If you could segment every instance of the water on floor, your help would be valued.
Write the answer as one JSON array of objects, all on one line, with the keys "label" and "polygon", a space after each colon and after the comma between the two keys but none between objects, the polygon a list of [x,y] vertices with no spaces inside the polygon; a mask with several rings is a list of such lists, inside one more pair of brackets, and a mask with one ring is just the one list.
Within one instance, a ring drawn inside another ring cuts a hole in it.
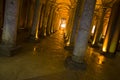
[{"label": "water on floor", "polygon": [[65,67],[64,62],[67,56],[72,54],[71,53],[71,52],[67,50],[64,49],[64,45],[63,32],[61,31],[59,31],[49,36],[44,38],[45,39],[39,39],[41,40],[37,43],[25,42],[22,44],[22,49],[17,52],[17,54],[11,57],[7,57],[1,56],[0,59],[0,80],[120,80],[119,73],[120,75],[120,66],[119,62],[120,60],[120,56],[116,56],[111,58],[107,57],[105,57],[99,53],[94,49],[90,47],[88,47],[88,48],[85,59],[86,59],[87,65],[87,69],[85,70],[75,70],[69,69]]}]

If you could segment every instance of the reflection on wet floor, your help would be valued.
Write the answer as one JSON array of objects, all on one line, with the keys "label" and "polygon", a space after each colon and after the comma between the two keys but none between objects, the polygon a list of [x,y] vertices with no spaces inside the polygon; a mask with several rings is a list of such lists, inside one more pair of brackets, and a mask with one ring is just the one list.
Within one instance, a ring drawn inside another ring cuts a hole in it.
[{"label": "reflection on wet floor", "polygon": [[120,56],[116,56],[113,58],[109,58],[102,55],[94,49],[90,47],[89,46],[85,57],[85,58],[88,65],[86,70],[71,70],[67,68],[64,66],[64,62],[67,56],[72,54],[70,52],[70,51],[64,49],[63,31],[59,31],[45,38],[40,40],[39,43],[35,43],[25,42],[26,43],[22,44],[23,48],[22,50],[17,53],[20,53],[12,57],[0,57],[0,80],[120,80],[119,73],[120,75],[120,66],[119,62],[120,60]]}]

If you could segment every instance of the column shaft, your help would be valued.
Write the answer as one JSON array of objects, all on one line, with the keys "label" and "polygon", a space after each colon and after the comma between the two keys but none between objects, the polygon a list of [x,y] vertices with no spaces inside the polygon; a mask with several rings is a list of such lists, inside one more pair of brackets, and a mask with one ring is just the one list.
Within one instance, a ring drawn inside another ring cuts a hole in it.
[{"label": "column shaft", "polygon": [[5,9],[4,22],[3,29],[2,38],[2,42],[3,44],[12,46],[16,45],[16,41],[17,31],[18,15],[19,7],[19,0],[6,0],[5,3]]},{"label": "column shaft", "polygon": [[103,52],[107,52],[109,48],[112,36],[112,33],[114,29],[114,26],[116,22],[117,16],[114,16],[118,14],[118,5],[113,5],[111,14],[108,26],[107,32],[103,43],[102,50]]},{"label": "column shaft", "polygon": [[[92,44],[93,45],[98,46],[99,40],[100,42],[100,37],[102,33],[103,27],[103,23],[106,9],[101,9],[103,10],[98,13],[99,17],[96,27],[94,38]],[[99,13],[100,13],[100,14],[99,15]]]},{"label": "column shaft", "polygon": [[47,1],[45,7],[45,11],[43,21],[43,32],[44,30],[43,36],[46,36],[47,35],[46,31],[47,33],[47,28],[48,24],[46,23],[48,23],[48,19],[50,11],[50,6],[49,8],[50,4],[49,1]]},{"label": "column shaft", "polygon": [[90,31],[91,21],[92,23],[92,18],[95,6],[95,4],[96,0],[84,0],[84,5],[83,10],[79,24],[80,24],[80,26],[77,38],[74,49],[72,59],[77,62],[82,62],[85,54],[86,52],[88,40],[89,35]]},{"label": "column shaft", "polygon": [[[113,35],[111,40],[109,49],[109,53],[115,53],[117,48],[117,45],[119,41],[120,29],[120,24],[119,26],[120,20],[120,9],[118,9],[119,13],[118,11],[118,19],[114,21],[116,21],[117,22],[115,26],[112,27],[114,27],[114,31],[112,32],[112,36]],[[120,8],[120,7],[119,6],[119,8]],[[116,14],[116,16],[117,16],[117,15]]]},{"label": "column shaft", "polygon": [[37,40],[38,38],[38,30],[39,26],[40,16],[41,7],[42,7],[40,3],[40,0],[36,0],[34,11],[33,24],[32,26],[31,37],[33,40]]},{"label": "column shaft", "polygon": [[79,22],[81,15],[83,9],[80,7],[83,7],[84,3],[83,1],[79,0],[78,0],[76,8],[75,15],[73,23],[72,31],[70,39],[70,45],[74,45],[78,31],[79,26]]},{"label": "column shaft", "polygon": [[51,6],[51,10],[50,11],[48,23],[47,28],[47,34],[50,35],[51,31],[51,25],[53,13],[53,6]]},{"label": "column shaft", "polygon": [[0,47],[0,54],[7,56],[10,56],[14,54],[14,50],[21,48],[19,47],[21,46],[16,46],[16,42],[17,32],[18,19],[19,7],[19,0],[6,0],[5,3],[5,9],[4,20],[3,31],[2,35],[2,39]]}]

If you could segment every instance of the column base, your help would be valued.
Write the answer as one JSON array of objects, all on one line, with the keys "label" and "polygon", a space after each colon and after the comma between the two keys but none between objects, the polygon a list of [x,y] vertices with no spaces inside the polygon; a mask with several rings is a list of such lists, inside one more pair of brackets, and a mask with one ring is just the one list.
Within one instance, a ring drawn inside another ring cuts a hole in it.
[{"label": "column base", "polygon": [[77,70],[86,70],[87,63],[86,65],[85,61],[84,63],[80,63],[73,60],[72,57],[73,56],[68,56],[65,61],[65,66],[70,69]]},{"label": "column base", "polygon": [[29,42],[35,42],[35,43],[39,42],[39,39],[36,38],[32,36],[31,35],[28,39]]},{"label": "column base", "polygon": [[16,46],[12,47],[8,45],[0,44],[0,55],[5,56],[9,56],[7,57],[12,56],[16,54],[16,50],[17,51],[21,48],[23,47],[19,46]]},{"label": "column base", "polygon": [[104,52],[101,51],[101,54],[106,57],[109,58],[115,58],[116,57],[116,53]]},{"label": "column base", "polygon": [[93,44],[89,45],[93,48],[99,49],[100,48],[99,45],[95,44]]},{"label": "column base", "polygon": [[67,43],[64,47],[64,49],[69,50],[73,50],[74,48],[74,46],[72,45],[67,45]]}]

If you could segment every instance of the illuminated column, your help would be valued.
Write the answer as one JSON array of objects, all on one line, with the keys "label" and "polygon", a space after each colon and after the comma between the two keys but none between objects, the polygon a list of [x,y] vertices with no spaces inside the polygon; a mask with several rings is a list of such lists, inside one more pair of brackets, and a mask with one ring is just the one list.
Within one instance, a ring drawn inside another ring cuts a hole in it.
[{"label": "illuminated column", "polygon": [[54,19],[55,22],[53,28],[53,32],[56,32],[58,29],[59,25],[58,24],[60,23],[58,23],[60,19],[58,13],[59,12],[56,12],[55,21]]},{"label": "illuminated column", "polygon": [[43,21],[43,36],[46,36],[47,35],[46,31],[47,32],[48,21],[50,10],[50,5],[49,1],[47,1],[45,7],[45,9]]},{"label": "illuminated column", "polygon": [[82,63],[84,63],[84,57],[86,53],[88,43],[88,39],[90,31],[90,28],[91,24],[94,11],[95,5],[96,0],[84,0],[84,5],[83,10],[80,21],[79,20],[80,27],[78,33],[78,34],[75,45],[73,53],[72,60],[81,64]]},{"label": "illuminated column", "polygon": [[51,30],[50,28],[52,34],[54,31],[54,27],[56,14],[55,9],[54,8],[53,12],[51,25]]},{"label": "illuminated column", "polygon": [[47,30],[47,34],[50,35],[51,33],[51,28],[53,16],[54,8],[55,7],[51,6],[51,10],[50,11],[48,23]]},{"label": "illuminated column", "polygon": [[55,32],[55,25],[57,21],[56,22],[57,18],[57,14],[58,15],[56,11],[55,10],[53,17],[52,29],[53,32]]},{"label": "illuminated column", "polygon": [[103,23],[106,9],[101,9],[103,10],[98,13],[99,17],[97,18],[99,18],[97,22],[95,31],[94,38],[92,44],[92,45],[97,46],[98,46],[98,45],[100,38],[100,37],[102,33],[103,27]]},{"label": "illuminated column", "polygon": [[10,52],[17,48],[16,44],[17,30],[18,19],[19,7],[19,0],[6,0],[5,3],[5,11],[4,15],[5,13],[4,18],[4,23],[3,28],[2,39],[0,47],[0,54],[6,55],[7,56],[11,56],[13,52]]},{"label": "illuminated column", "polygon": [[45,4],[42,4],[42,6],[40,18],[40,22],[39,31],[40,31],[39,34],[40,36],[44,36],[44,24],[43,26],[44,18],[45,8]]},{"label": "illuminated column", "polygon": [[71,34],[70,41],[70,45],[73,46],[75,42],[76,37],[78,32],[79,24],[78,24],[81,16],[82,10],[81,6],[82,7],[83,6],[83,2],[80,0],[78,0],[76,8],[75,15],[73,22],[72,33]]},{"label": "illuminated column", "polygon": [[67,40],[66,47],[71,47],[70,42],[72,31],[74,18],[75,16],[75,10],[77,9],[73,8],[72,7],[71,12],[68,23],[67,28]]},{"label": "illuminated column", "polygon": [[112,31],[112,37],[110,38],[112,38],[110,43],[109,52],[110,53],[115,53],[116,51],[117,45],[119,41],[120,29],[120,13],[119,15],[120,11],[120,6],[118,10],[118,12],[119,10],[118,15],[115,15],[119,18],[116,20],[114,21],[116,21],[116,25],[113,26],[113,30],[115,31]]},{"label": "illuminated column", "polygon": [[118,5],[114,5],[112,8],[112,10],[111,15],[109,20],[107,32],[103,43],[102,50],[104,52],[108,52],[111,40],[113,34],[114,28],[116,21],[116,20],[118,16],[114,16],[118,14]]},{"label": "illuminated column", "polygon": [[40,20],[40,13],[42,5],[40,4],[40,0],[36,0],[35,5],[34,12],[33,21],[31,34],[30,39],[34,40],[38,40],[38,31]]}]

